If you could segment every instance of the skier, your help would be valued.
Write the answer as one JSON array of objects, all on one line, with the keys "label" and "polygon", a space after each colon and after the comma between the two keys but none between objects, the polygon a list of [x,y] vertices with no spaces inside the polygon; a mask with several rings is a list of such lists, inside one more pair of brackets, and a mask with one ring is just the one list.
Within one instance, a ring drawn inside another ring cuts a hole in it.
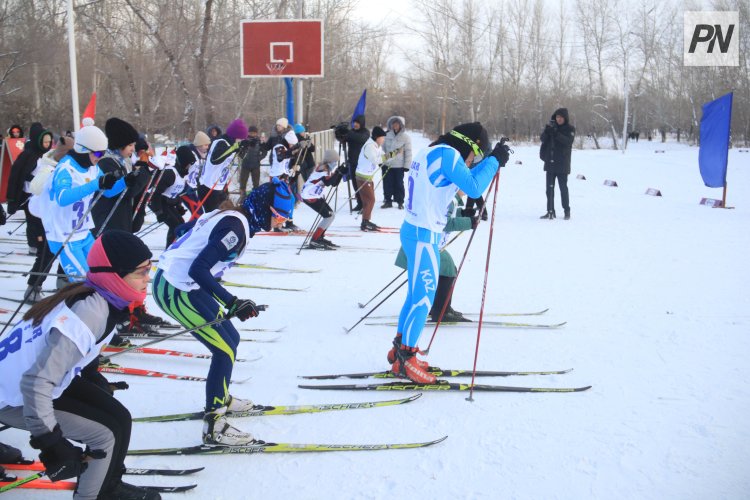
[{"label": "skier", "polygon": [[356,170],[358,193],[362,203],[362,214],[361,231],[376,231],[380,228],[370,221],[371,216],[375,201],[375,194],[372,179],[375,173],[384,160],[384,154],[382,148],[386,134],[384,130],[379,126],[375,126],[372,131],[371,138],[364,144],[359,155]]},{"label": "skier", "polygon": [[[99,353],[112,335],[114,324],[127,314],[129,304],[145,301],[149,279],[151,253],[143,242],[128,232],[113,230],[105,233],[95,241],[88,256],[89,271],[85,282],[71,285],[33,306],[3,340],[3,357],[0,363],[0,423],[31,432],[30,446],[41,451],[39,457],[45,467],[47,477],[54,481],[78,477],[75,499],[160,499],[158,493],[122,482],[123,464],[129,445],[132,421],[129,411],[113,397],[113,387],[97,370]],[[68,439],[85,444],[86,450],[72,444]]]},{"label": "skier", "polygon": [[439,244],[445,228],[447,209],[459,189],[471,197],[478,197],[487,188],[499,167],[508,161],[508,147],[498,142],[489,155],[469,170],[475,159],[480,159],[489,148],[488,134],[479,122],[460,124],[418,153],[413,160],[408,182],[409,186],[405,218],[400,231],[400,240],[407,258],[408,268],[407,296],[399,317],[397,333],[387,357],[392,366],[393,373],[418,383],[433,384],[437,378],[427,371],[427,362],[417,360],[418,342],[435,296],[440,261]]},{"label": "skier", "polygon": [[[258,315],[259,309],[252,300],[241,299],[228,292],[214,277],[224,272],[243,255],[249,238],[259,231],[267,231],[291,217],[294,206],[294,199],[286,182],[276,179],[253,190],[240,207],[227,203],[229,207],[204,214],[196,221],[186,225],[187,232],[172,244],[160,258],[153,284],[153,297],[160,308],[187,328],[193,328],[214,320],[224,315],[235,316],[242,321]],[[219,445],[239,445],[253,442],[253,436],[230,425],[226,417],[227,411],[240,411],[252,408],[253,402],[229,395],[229,387],[240,335],[229,320],[194,331],[193,335],[211,351],[212,355],[206,386],[206,401],[203,432],[203,443]]]},{"label": "skier", "polygon": [[186,178],[186,189],[184,195],[181,197],[186,207],[191,213],[198,209],[198,215],[204,213],[202,209],[198,207],[200,201],[197,192],[199,178],[206,160],[206,157],[211,141],[206,132],[197,131],[192,144],[190,148],[196,160],[191,167]]},{"label": "skier", "polygon": [[135,206],[150,179],[150,173],[147,168],[134,168],[131,157],[135,150],[135,144],[139,138],[138,133],[134,127],[126,121],[114,117],[107,120],[105,124],[105,132],[108,142],[108,150],[96,166],[104,173],[113,173],[125,179],[119,182],[119,188],[106,194],[91,210],[95,226],[95,233],[105,230],[118,229],[133,233],[133,218]]},{"label": "skier", "polygon": [[[278,143],[271,148],[271,165],[269,171],[269,177],[272,179],[276,178],[286,182],[295,198],[298,196],[297,189],[296,177],[299,171],[299,166],[294,163],[295,154],[299,154],[300,150],[309,146],[311,142],[308,140],[299,141],[299,140],[293,129],[289,129],[284,134]],[[283,227],[278,227],[273,230],[276,232],[288,232],[301,231],[301,228],[295,225],[291,217],[286,222]]]},{"label": "skier", "polygon": [[[440,251],[439,278],[433,303],[429,315],[432,322],[437,322],[445,304],[446,308],[442,320],[446,322],[470,322],[462,313],[453,309],[451,305],[452,299],[448,295],[456,279],[457,269],[451,255],[445,248],[448,237],[448,233],[476,228],[479,220],[475,210],[457,208],[463,204],[460,194],[457,194],[454,201],[450,203],[447,212],[447,220],[440,243]],[[396,258],[395,265],[402,269],[407,269],[407,258],[402,247]]]},{"label": "skier", "polygon": [[[69,281],[80,281],[88,269],[85,257],[95,241],[90,231],[93,227],[93,222],[87,212],[90,208],[95,192],[104,189],[104,195],[113,196],[124,189],[124,181],[114,173],[102,174],[97,165],[99,159],[104,156],[108,144],[106,135],[97,126],[85,126],[77,132],[73,149],[58,162],[53,174],[49,176],[41,193],[29,201],[31,213],[42,219],[49,247],[53,254],[60,252],[59,258]],[[61,251],[65,242],[65,251]]]},{"label": "skier", "polygon": [[[183,216],[185,210],[180,203],[180,197],[186,185],[185,179],[191,166],[197,161],[189,146],[184,145],[177,148],[175,166],[164,166],[164,171],[155,187],[149,206],[156,216],[158,222],[164,222],[168,227],[166,243],[167,248],[173,242],[175,235],[175,228],[184,223]],[[157,159],[164,157],[155,157],[153,161],[160,161]]]},{"label": "skier", "polygon": [[199,179],[198,191],[199,197],[203,204],[204,211],[209,212],[216,209],[227,197],[225,188],[230,181],[231,172],[230,168],[237,154],[240,146],[239,141],[245,141],[248,135],[248,128],[243,119],[236,119],[229,124],[225,134],[221,135],[211,143],[203,169]]},{"label": "skier", "polygon": [[347,171],[346,165],[336,168],[340,157],[335,150],[325,150],[322,163],[317,165],[304,184],[301,194],[302,200],[322,217],[314,231],[310,243],[311,248],[328,249],[338,246],[325,238],[325,233],[335,218],[335,214],[333,210],[328,204],[324,195],[324,187],[329,186],[337,187],[342,177]]}]

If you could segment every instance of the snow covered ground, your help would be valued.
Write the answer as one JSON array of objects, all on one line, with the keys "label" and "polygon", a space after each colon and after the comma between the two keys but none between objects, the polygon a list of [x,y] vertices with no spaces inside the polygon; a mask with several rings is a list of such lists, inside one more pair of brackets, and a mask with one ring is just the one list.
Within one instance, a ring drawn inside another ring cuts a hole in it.
[{"label": "snow covered ground", "polygon": [[[721,190],[704,188],[698,172],[696,147],[645,141],[631,144],[628,151],[574,151],[570,185],[572,221],[537,219],[545,211],[544,178],[536,147],[519,147],[501,176],[487,293],[487,312],[522,312],[551,308],[544,316],[515,319],[568,325],[558,330],[482,329],[477,368],[497,370],[575,369],[567,375],[481,379],[480,383],[551,387],[594,386],[589,392],[540,394],[476,393],[471,403],[464,393],[427,393],[410,405],[309,415],[246,418],[234,423],[267,441],[335,443],[382,443],[424,441],[449,436],[442,444],[415,450],[238,456],[129,458],[128,466],[206,467],[206,471],[186,478],[128,478],[139,484],[200,484],[184,498],[363,499],[405,498],[600,499],[742,499],[750,495],[750,367],[750,313],[748,249],[750,245],[750,154],[730,151],[728,211],[698,205],[701,197],[721,198]],[[225,279],[249,284],[308,289],[303,293],[234,288],[236,294],[271,306],[268,311],[241,327],[287,327],[282,333],[242,332],[254,338],[280,337],[277,343],[241,343],[239,356],[263,359],[236,365],[235,379],[252,378],[231,392],[264,404],[295,404],[392,399],[393,393],[327,392],[298,389],[298,375],[387,369],[385,355],[395,331],[390,327],[361,325],[347,335],[343,332],[367,311],[358,307],[400,272],[392,264],[399,245],[397,234],[360,234],[353,216],[341,210],[329,238],[347,248],[332,252],[306,250],[296,255],[302,236],[254,237],[242,262],[322,271],[305,275],[234,268]],[[110,380],[127,380],[131,389],[117,394],[135,416],[199,410],[203,403],[203,383],[111,376]],[[489,228],[481,225],[453,298],[459,312],[479,311]],[[440,327],[429,357],[431,364],[449,368],[472,368],[476,330]],[[199,443],[201,422],[134,424],[131,448],[189,445]],[[208,361],[129,354],[118,358],[120,364],[204,377]],[[399,226],[403,211],[379,209],[378,201],[372,220],[382,226]],[[12,429],[0,437],[33,456],[26,434]],[[21,295],[23,278],[3,277],[4,295]],[[404,295],[399,292],[375,313],[397,315]],[[204,353],[198,342],[172,341],[159,346]],[[294,217],[297,224],[309,228],[314,214],[303,205]],[[458,263],[469,234],[452,245],[451,252]],[[41,498],[40,491],[14,491],[7,498]],[[153,249],[162,248],[164,230],[146,238]],[[30,263],[30,258],[14,254],[1,260]],[[660,189],[664,197],[645,196],[647,188]],[[43,497],[67,498],[70,493],[54,492]],[[615,180],[620,187],[604,187],[605,179]],[[415,136],[415,149],[428,142]],[[425,347],[432,329],[421,337]],[[150,312],[159,312],[149,297]]]}]

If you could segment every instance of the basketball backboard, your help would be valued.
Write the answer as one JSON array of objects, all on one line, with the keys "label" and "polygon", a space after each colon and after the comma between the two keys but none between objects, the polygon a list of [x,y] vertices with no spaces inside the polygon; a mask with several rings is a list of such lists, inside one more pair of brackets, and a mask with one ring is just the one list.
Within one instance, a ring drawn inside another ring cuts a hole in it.
[{"label": "basketball backboard", "polygon": [[268,77],[324,77],[323,60],[324,55],[323,36],[323,21],[309,19],[297,20],[280,19],[276,20],[241,20],[241,76],[245,78]]}]

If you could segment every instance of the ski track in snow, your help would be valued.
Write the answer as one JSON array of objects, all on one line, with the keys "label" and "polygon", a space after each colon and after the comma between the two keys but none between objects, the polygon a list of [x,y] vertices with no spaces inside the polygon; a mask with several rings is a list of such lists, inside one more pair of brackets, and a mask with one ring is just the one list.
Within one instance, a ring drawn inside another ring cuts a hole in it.
[{"label": "ski track in snow", "polygon": [[[519,146],[501,175],[486,309],[495,313],[551,309],[530,322],[569,322],[561,330],[483,330],[477,368],[500,370],[575,369],[567,375],[482,379],[487,384],[559,387],[594,385],[590,391],[574,394],[475,394],[473,403],[465,400],[467,393],[429,393],[407,405],[309,415],[239,418],[233,423],[268,441],[335,443],[413,442],[449,436],[445,442],[424,449],[369,452],[192,457],[131,457],[125,462],[132,467],[207,467],[191,478],[125,477],[135,484],[200,484],[179,498],[226,499],[250,497],[310,499],[455,498],[552,499],[664,499],[747,498],[750,482],[746,464],[750,463],[750,380],[747,355],[750,349],[750,299],[747,294],[750,209],[745,205],[750,193],[750,156],[732,149],[729,156],[729,203],[735,210],[712,209],[698,204],[701,197],[721,198],[721,190],[704,188],[697,169],[698,148],[646,141],[630,144],[627,152],[574,150],[570,186],[572,221],[537,219],[545,210],[544,175],[536,146]],[[363,309],[358,307],[401,271],[392,265],[399,245],[398,234],[362,234],[360,238],[329,238],[347,247],[390,248],[394,251],[296,251],[303,236],[253,237],[241,262],[293,268],[322,269],[321,273],[297,274],[233,268],[225,276],[228,281],[310,290],[301,293],[235,288],[231,292],[271,307],[244,328],[287,327],[282,333],[242,332],[242,337],[281,337],[273,344],[241,343],[238,356],[262,360],[235,364],[235,380],[252,377],[247,383],[231,387],[233,393],[266,405],[362,401],[400,397],[395,393],[313,391],[298,389],[298,375],[383,370],[394,329],[361,324],[349,334],[342,333],[383,297]],[[109,375],[110,380],[127,380],[131,389],[116,393],[135,416],[190,411],[203,407],[203,383]],[[479,311],[489,225],[483,222],[470,252],[452,304],[459,311]],[[200,441],[201,421],[134,424],[131,448],[190,445]],[[441,328],[431,349],[430,364],[450,368],[472,368],[476,337],[475,330]],[[205,377],[207,360],[129,354],[115,359],[123,365]],[[398,227],[404,212],[380,209],[381,187],[372,222]],[[0,438],[34,457],[26,432],[8,430]],[[336,234],[360,223],[342,209],[329,232]],[[16,276],[4,278],[5,293],[20,297],[26,279]],[[374,314],[397,314],[404,297],[402,289]],[[196,342],[167,341],[158,346],[194,352],[206,351]],[[299,227],[308,228],[315,213],[300,204],[294,218]],[[158,257],[166,234],[163,228],[144,238]],[[449,248],[458,264],[469,236],[468,232]],[[38,490],[9,492],[8,498],[40,498]],[[44,498],[69,498],[69,492],[47,492]],[[664,197],[645,196],[648,187],[660,189]],[[426,347],[433,330],[427,326],[420,343]],[[428,141],[413,134],[415,151]],[[31,262],[31,258],[14,254],[9,260]],[[616,180],[620,187],[604,187],[604,179]],[[162,314],[149,296],[149,312]],[[15,310],[16,304],[0,301],[0,307]],[[556,189],[557,213],[563,214]],[[24,241],[21,230],[12,237]]]}]

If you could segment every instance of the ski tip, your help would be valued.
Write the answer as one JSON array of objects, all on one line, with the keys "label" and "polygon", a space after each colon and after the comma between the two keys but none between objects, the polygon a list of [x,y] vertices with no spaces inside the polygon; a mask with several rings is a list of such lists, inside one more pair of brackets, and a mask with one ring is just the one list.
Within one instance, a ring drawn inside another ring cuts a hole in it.
[{"label": "ski tip", "polygon": [[351,330],[345,327],[342,327],[343,330],[345,334],[351,333],[350,332]]},{"label": "ski tip", "polygon": [[403,402],[406,403],[415,401],[415,400],[420,398],[423,394],[424,393],[418,393],[414,395],[404,399]]},{"label": "ski tip", "polygon": [[432,445],[440,443],[444,441],[448,438],[448,434],[444,436],[431,442],[430,441],[428,445]]}]

